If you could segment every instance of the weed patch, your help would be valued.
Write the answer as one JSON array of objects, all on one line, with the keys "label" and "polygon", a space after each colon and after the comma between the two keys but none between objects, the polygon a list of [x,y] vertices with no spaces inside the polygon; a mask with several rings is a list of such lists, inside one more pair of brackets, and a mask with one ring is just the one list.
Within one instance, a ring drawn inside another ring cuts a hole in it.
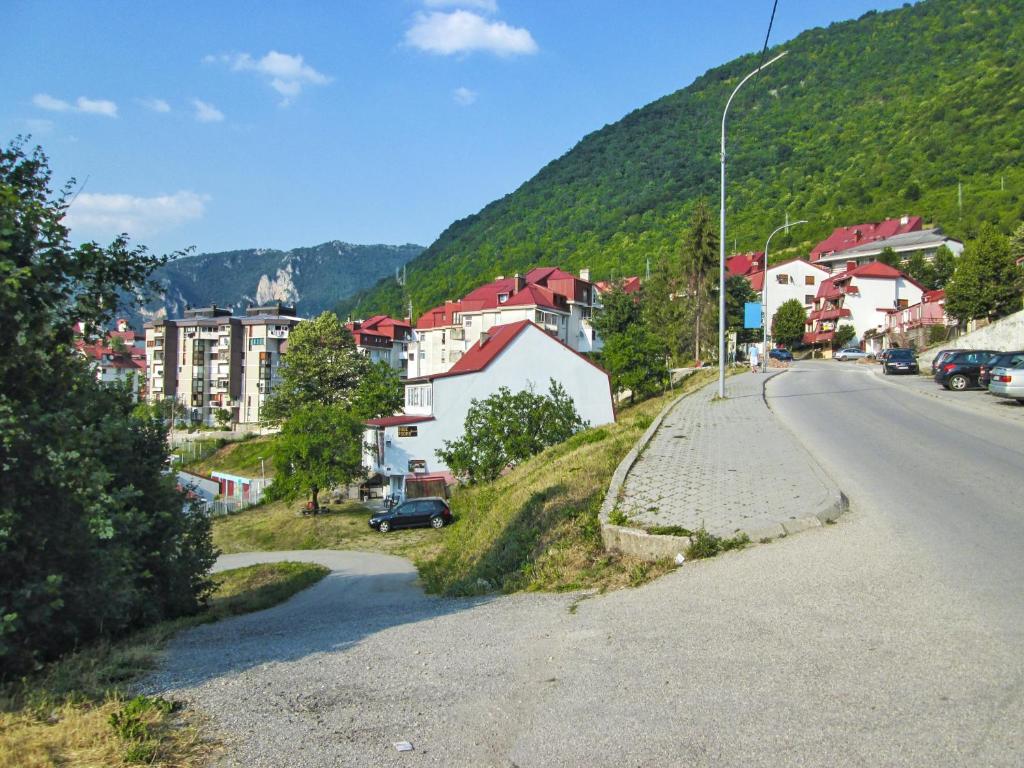
[{"label": "weed patch", "polygon": [[703,526],[691,535],[691,543],[684,554],[691,559],[697,559],[713,557],[721,552],[744,548],[751,542],[746,533],[741,533],[733,537],[723,538],[709,533]]},{"label": "weed patch", "polygon": [[645,529],[648,533],[656,535],[663,535],[683,537],[689,537],[693,536],[693,532],[681,526],[675,525],[658,526],[650,526]]}]

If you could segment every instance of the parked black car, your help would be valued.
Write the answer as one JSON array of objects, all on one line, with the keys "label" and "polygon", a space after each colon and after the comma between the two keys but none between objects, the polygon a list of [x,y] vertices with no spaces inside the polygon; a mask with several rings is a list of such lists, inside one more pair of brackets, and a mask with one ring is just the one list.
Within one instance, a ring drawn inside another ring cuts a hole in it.
[{"label": "parked black car", "polygon": [[1015,351],[1013,352],[999,353],[981,367],[978,379],[979,385],[984,388],[988,388],[991,377],[991,370],[997,367],[1018,368],[1024,366],[1024,351]]},{"label": "parked black car", "polygon": [[452,521],[452,515],[448,503],[441,497],[424,497],[405,501],[391,509],[373,515],[369,521],[370,527],[385,533],[394,529],[416,527],[427,527],[440,528]]},{"label": "parked black car", "polygon": [[968,350],[958,352],[946,358],[938,367],[934,375],[935,381],[948,389],[959,391],[972,387],[977,387],[981,367],[1000,352],[990,350]]},{"label": "parked black car", "polygon": [[885,362],[893,351],[898,348],[887,348],[877,353],[875,357],[876,362],[884,365]]},{"label": "parked black car", "polygon": [[774,348],[769,351],[769,358],[785,362],[791,362],[793,359],[793,355],[789,350],[778,348]]},{"label": "parked black car", "polygon": [[931,365],[932,374],[934,375],[937,371],[939,366],[949,358],[958,353],[968,351],[970,350],[958,349],[946,349],[948,350],[943,350],[937,353],[933,359]]},{"label": "parked black car", "polygon": [[918,362],[912,350],[899,348],[888,349],[889,354],[885,358],[882,364],[884,374],[909,373],[915,374],[919,372]]}]

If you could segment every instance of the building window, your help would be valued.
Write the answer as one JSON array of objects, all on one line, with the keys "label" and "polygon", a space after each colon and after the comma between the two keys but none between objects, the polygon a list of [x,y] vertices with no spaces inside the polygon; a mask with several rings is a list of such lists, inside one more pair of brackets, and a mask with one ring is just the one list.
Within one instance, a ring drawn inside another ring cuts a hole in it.
[{"label": "building window", "polygon": [[430,384],[425,386],[410,386],[406,387],[406,405],[413,407],[427,407],[431,406],[432,396]]},{"label": "building window", "polygon": [[804,281],[805,285],[814,285],[815,283],[815,277],[812,275],[809,275],[805,276]]},{"label": "building window", "polygon": [[790,280],[788,274],[777,274],[776,277],[778,284],[789,284]]},{"label": "building window", "polygon": [[500,293],[498,296],[498,301],[502,304],[508,301],[509,297],[509,293]]},{"label": "building window", "polygon": [[250,347],[264,346],[264,339],[260,338],[250,338]]},{"label": "building window", "polygon": [[814,298],[815,298],[813,294],[806,294],[805,296],[804,303],[808,305],[812,305],[814,302]]}]

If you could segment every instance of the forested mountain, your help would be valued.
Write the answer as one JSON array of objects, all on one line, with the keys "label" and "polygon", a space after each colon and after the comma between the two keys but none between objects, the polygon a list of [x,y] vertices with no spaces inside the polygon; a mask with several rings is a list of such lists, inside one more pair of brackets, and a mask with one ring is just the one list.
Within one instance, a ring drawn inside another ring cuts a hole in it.
[{"label": "forested mountain", "polygon": [[[769,232],[787,219],[808,219],[811,223],[773,241],[773,248],[805,253],[835,226],[917,213],[957,237],[972,237],[983,220],[1009,231],[1024,215],[1024,7],[1020,0],[926,0],[911,6],[805,32],[768,53],[790,52],[744,87],[731,106],[729,120],[728,246],[740,250],[761,249]],[[416,314],[445,299],[460,296],[479,283],[544,263],[571,268],[590,266],[595,279],[640,272],[648,259],[675,248],[697,198],[705,196],[717,216],[719,137],[722,109],[735,84],[758,64],[759,55],[750,54],[709,71],[686,88],[662,98],[589,135],[514,192],[453,224],[420,256],[409,264],[407,287],[385,279],[365,295],[342,303],[340,312],[398,311],[411,297]],[[958,201],[958,184],[962,184],[962,209]]]},{"label": "forested mountain", "polygon": [[153,277],[163,288],[162,296],[146,304],[137,314],[147,320],[163,309],[172,317],[179,317],[186,306],[207,306],[211,304],[243,311],[248,304],[280,300],[290,305],[294,304],[301,316],[310,317],[332,308],[339,300],[371,286],[383,276],[390,275],[424,250],[419,245],[355,245],[338,241],[333,241],[319,245],[288,250],[252,249],[204,254],[176,259],[157,270]]}]

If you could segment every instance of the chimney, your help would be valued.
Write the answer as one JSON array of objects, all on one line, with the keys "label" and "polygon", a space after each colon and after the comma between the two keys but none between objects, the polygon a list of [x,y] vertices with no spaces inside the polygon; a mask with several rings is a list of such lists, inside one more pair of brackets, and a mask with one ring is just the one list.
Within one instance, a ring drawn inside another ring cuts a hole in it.
[{"label": "chimney", "polygon": [[857,267],[857,263],[858,262],[850,260],[852,261],[847,261],[846,266],[846,271],[849,272],[853,270]]},{"label": "chimney", "polygon": [[580,269],[579,275],[581,280],[585,281],[590,282],[590,271],[589,267],[585,267]]},{"label": "chimney", "polygon": [[909,215],[905,214],[901,217],[900,222],[900,224],[904,226],[908,224],[909,222]]},{"label": "chimney", "polygon": [[489,331],[481,331],[479,338],[479,347],[483,348],[490,338]]},{"label": "chimney", "polygon": [[514,282],[513,290],[513,294],[517,293],[524,288],[526,284],[526,280],[518,273],[516,273],[513,278]]}]

